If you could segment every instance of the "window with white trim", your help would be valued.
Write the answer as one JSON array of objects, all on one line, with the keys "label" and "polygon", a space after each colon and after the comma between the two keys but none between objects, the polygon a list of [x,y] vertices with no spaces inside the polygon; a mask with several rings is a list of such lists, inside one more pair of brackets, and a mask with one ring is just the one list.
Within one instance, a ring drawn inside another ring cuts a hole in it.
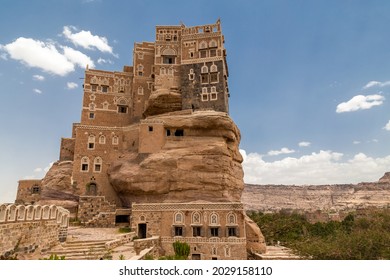
[{"label": "window with white trim", "polygon": [[87,157],[83,157],[81,160],[81,171],[84,172],[88,172],[89,168],[89,158]]},{"label": "window with white trim", "polygon": [[115,135],[112,137],[112,144],[114,145],[118,145],[119,141],[119,137]]},{"label": "window with white trim", "polygon": [[90,150],[95,148],[95,136],[93,135],[89,135],[88,140],[88,149]]},{"label": "window with white trim", "polygon": [[100,135],[99,138],[99,144],[105,144],[106,142],[106,137],[104,135]]},{"label": "window with white trim", "polygon": [[102,159],[100,157],[96,157],[94,160],[94,172],[101,172],[102,168]]}]

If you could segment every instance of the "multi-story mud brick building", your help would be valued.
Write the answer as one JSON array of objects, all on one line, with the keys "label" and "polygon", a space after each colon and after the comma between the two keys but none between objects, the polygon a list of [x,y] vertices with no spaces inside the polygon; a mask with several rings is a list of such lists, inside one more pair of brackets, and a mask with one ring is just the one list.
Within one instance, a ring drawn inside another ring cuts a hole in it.
[{"label": "multi-story mud brick building", "polygon": [[172,254],[172,242],[179,240],[187,242],[191,248],[191,259],[246,259],[248,253],[265,251],[264,240],[258,227],[246,216],[240,201],[243,188],[242,158],[238,150],[240,132],[229,116],[228,69],[220,20],[213,24],[192,27],[182,26],[157,26],[155,42],[134,43],[133,66],[124,66],[123,70],[115,72],[85,68],[84,91],[80,123],[73,124],[72,136],[61,140],[60,157],[43,180],[20,180],[16,203],[54,203],[68,208],[73,216],[87,226],[112,226],[128,223],[141,239],[158,236],[162,254]]}]

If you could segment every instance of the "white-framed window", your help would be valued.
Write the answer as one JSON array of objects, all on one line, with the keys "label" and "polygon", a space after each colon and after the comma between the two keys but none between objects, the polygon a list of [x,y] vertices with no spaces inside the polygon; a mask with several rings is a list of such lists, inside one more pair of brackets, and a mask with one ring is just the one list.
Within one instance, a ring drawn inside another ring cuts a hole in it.
[{"label": "white-framed window", "polygon": [[112,144],[114,145],[118,145],[119,143],[119,137],[115,135],[112,137]]},{"label": "white-framed window", "polygon": [[94,160],[94,172],[101,172],[102,170],[102,159],[100,157],[96,157]]},{"label": "white-framed window", "polygon": [[217,214],[216,213],[212,213],[210,216],[210,224],[213,225],[218,225],[219,223],[219,218]]},{"label": "white-framed window", "polygon": [[84,156],[81,160],[81,166],[80,168],[82,172],[88,172],[89,170],[89,158],[85,156],[85,158]]},{"label": "white-framed window", "polygon": [[200,49],[205,49],[209,46],[208,45],[206,41],[202,41],[201,43],[200,41],[199,48]]},{"label": "white-framed window", "polygon": [[109,104],[107,101],[102,104],[103,105],[103,109],[106,110],[108,110]]},{"label": "white-framed window", "polygon": [[160,70],[160,75],[166,75],[166,71],[165,67],[161,67]]},{"label": "white-framed window", "polygon": [[192,69],[190,69],[190,73],[188,74],[189,78],[189,80],[194,80],[194,75],[195,77],[194,72],[194,70]]},{"label": "white-framed window", "polygon": [[139,76],[143,76],[144,70],[144,66],[141,64],[139,64],[137,68],[137,75]]},{"label": "white-framed window", "polygon": [[229,213],[227,216],[227,224],[237,224],[237,219],[235,214],[233,213]]},{"label": "white-framed window", "polygon": [[209,44],[209,48],[214,48],[218,46],[217,41],[215,40],[211,40]]},{"label": "white-framed window", "polygon": [[200,224],[201,222],[201,216],[199,212],[194,212],[192,215],[192,224]]},{"label": "white-framed window", "polygon": [[168,68],[168,75],[174,76],[172,75],[174,75],[174,71],[172,67]]},{"label": "white-framed window", "polygon": [[91,150],[95,148],[95,136],[93,135],[89,135],[88,138],[88,149]]},{"label": "white-framed window", "polygon": [[106,137],[104,135],[100,135],[99,138],[99,144],[105,144],[106,142]]},{"label": "white-framed window", "polygon": [[139,86],[138,89],[138,95],[143,95],[144,93],[144,88],[141,86]]},{"label": "white-framed window", "polygon": [[177,212],[176,214],[175,212],[174,219],[174,223],[177,224],[184,224],[184,217],[183,213],[179,212]]},{"label": "white-framed window", "polygon": [[208,69],[207,65],[203,65],[205,66],[202,66],[201,71],[202,75],[204,73],[208,73]]},{"label": "white-framed window", "polygon": [[90,103],[89,105],[89,109],[90,111],[94,111],[96,107],[97,106],[93,103]]},{"label": "white-framed window", "polygon": [[218,65],[212,64],[210,67],[210,72],[217,72],[218,71],[217,66]]},{"label": "white-framed window", "polygon": [[208,101],[208,94],[206,93],[207,94],[202,94],[201,96],[201,100],[204,101]]}]

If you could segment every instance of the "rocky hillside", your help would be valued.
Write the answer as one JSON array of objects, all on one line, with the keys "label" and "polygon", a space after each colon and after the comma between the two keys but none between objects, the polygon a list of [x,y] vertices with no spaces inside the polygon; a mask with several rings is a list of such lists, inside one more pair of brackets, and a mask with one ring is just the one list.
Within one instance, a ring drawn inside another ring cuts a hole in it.
[{"label": "rocky hillside", "polygon": [[247,210],[255,210],[275,212],[283,209],[288,210],[299,210],[309,212],[313,212],[318,210],[336,212],[372,207],[390,207],[390,172],[387,172],[378,182],[353,184],[333,185],[309,185],[305,186],[285,185],[254,185],[246,184],[242,196],[242,200]]}]

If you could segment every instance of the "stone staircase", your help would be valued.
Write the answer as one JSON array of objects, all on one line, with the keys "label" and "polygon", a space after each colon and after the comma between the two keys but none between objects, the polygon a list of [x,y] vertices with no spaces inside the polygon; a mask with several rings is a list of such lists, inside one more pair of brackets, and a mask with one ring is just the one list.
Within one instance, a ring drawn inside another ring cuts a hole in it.
[{"label": "stone staircase", "polygon": [[107,258],[110,254],[112,257],[112,252],[106,249],[106,242],[111,240],[76,240],[72,241],[65,242],[52,248],[46,254],[46,258],[50,256],[55,254],[60,257],[65,255],[65,260],[98,260],[102,258]]},{"label": "stone staircase", "polygon": [[280,246],[267,246],[266,249],[266,253],[262,254],[256,254],[259,259],[266,260],[296,260],[303,259],[299,256],[294,254],[291,249],[278,245]]}]

